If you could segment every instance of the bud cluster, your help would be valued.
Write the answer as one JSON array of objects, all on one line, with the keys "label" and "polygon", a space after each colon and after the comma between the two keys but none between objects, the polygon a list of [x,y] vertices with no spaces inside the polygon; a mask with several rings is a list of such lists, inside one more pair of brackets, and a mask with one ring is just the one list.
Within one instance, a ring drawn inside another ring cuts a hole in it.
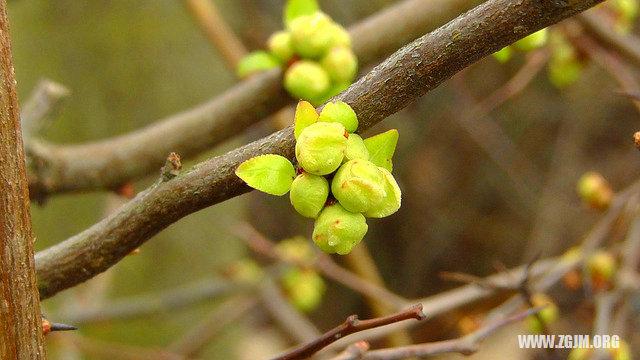
[{"label": "bud cluster", "polygon": [[344,102],[327,103],[319,115],[309,102],[300,101],[297,107],[294,122],[294,134],[296,138],[295,154],[297,162],[297,172],[286,158],[276,155],[263,155],[246,161],[237,168],[236,174],[250,186],[270,194],[283,195],[289,191],[291,205],[302,216],[316,219],[312,237],[318,248],[329,253],[347,254],[361,241],[368,229],[365,217],[380,218],[394,214],[401,206],[401,191],[392,173],[392,158],[398,139],[397,129],[364,139],[354,132],[358,129],[358,119],[352,108]]},{"label": "bud cluster", "polygon": [[249,54],[238,66],[238,74],[242,77],[271,68],[281,66],[286,68],[284,75],[284,87],[295,98],[307,100],[314,104],[321,104],[350,86],[357,73],[357,59],[351,48],[351,40],[347,31],[340,25],[336,23],[327,15],[318,10],[315,4],[311,9],[304,7],[301,2],[294,0],[289,0],[285,12],[285,23],[286,29],[272,34],[267,42],[268,52],[260,51]]}]

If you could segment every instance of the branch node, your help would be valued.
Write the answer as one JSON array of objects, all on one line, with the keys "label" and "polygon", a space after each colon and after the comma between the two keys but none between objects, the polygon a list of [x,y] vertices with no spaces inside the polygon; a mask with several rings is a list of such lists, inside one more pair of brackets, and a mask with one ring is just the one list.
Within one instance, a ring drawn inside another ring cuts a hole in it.
[{"label": "branch node", "polygon": [[177,153],[173,152],[168,156],[164,166],[161,168],[162,181],[168,181],[178,176],[182,167],[180,157]]}]

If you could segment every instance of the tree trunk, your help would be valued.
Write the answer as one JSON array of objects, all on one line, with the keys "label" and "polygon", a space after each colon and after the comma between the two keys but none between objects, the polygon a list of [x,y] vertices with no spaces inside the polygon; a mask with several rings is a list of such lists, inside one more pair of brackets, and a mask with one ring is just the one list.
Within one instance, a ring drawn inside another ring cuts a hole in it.
[{"label": "tree trunk", "polygon": [[21,136],[15,80],[5,0],[0,0],[0,224],[0,359],[46,359],[38,294],[34,269],[33,248],[33,236],[31,226],[24,154]]}]

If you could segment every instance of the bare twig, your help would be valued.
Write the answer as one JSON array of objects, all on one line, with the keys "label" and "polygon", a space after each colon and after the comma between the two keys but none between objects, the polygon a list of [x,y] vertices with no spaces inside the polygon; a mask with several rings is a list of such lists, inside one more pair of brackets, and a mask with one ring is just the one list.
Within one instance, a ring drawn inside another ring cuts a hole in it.
[{"label": "bare twig", "polygon": [[600,42],[610,48],[616,51],[633,62],[640,67],[640,39],[636,36],[632,34],[621,34],[615,31],[612,24],[607,24],[605,19],[595,12],[591,11],[578,15],[577,19],[584,28],[594,37]]},{"label": "bare twig", "polygon": [[[267,153],[283,155],[291,160],[294,156],[293,126],[262,139],[196,165],[191,171],[184,172],[171,181],[152,186],[125,205],[119,211],[81,233],[37,254],[36,259],[41,296],[45,298],[88,279],[110,267],[154,235],[182,217],[201,209],[247,192],[251,189],[233,173],[240,163],[252,157]],[[600,2],[600,0],[576,0],[570,6],[559,8],[548,2],[525,0],[515,3],[510,0],[490,0],[401,49],[334,99],[346,102],[354,109],[360,121],[359,128],[364,131],[436,87],[457,72],[493,52],[533,32],[584,10]],[[225,106],[238,106],[237,102],[231,105],[225,101]],[[256,110],[244,107],[243,112]]]},{"label": "bare twig", "polygon": [[533,308],[515,315],[505,317],[483,327],[476,331],[458,339],[429,343],[420,344],[402,347],[374,350],[365,352],[361,357],[355,359],[372,360],[387,360],[404,359],[408,357],[423,357],[446,353],[459,353],[465,355],[470,355],[478,351],[481,341],[501,328],[512,323],[520,321],[531,315],[535,314],[541,310],[541,308]]},{"label": "bare twig", "polygon": [[284,331],[293,339],[297,342],[306,342],[311,341],[321,335],[320,331],[316,327],[308,318],[301,313],[285,298],[276,284],[273,280],[267,279],[260,288],[260,296],[266,310],[280,327]]},{"label": "bare twig", "polygon": [[211,314],[175,341],[169,348],[174,353],[183,355],[187,358],[192,358],[202,351],[223,328],[237,320],[257,305],[257,300],[253,295],[249,296],[244,294],[232,298],[217,306]]},{"label": "bare twig", "polygon": [[97,308],[75,309],[70,309],[59,317],[72,324],[92,323],[140,317],[171,310],[183,309],[192,305],[219,297],[250,289],[252,285],[236,282],[224,281],[217,279],[206,279],[193,284],[155,294],[143,295],[111,301],[103,304]]},{"label": "bare twig", "polygon": [[[49,143],[41,140],[32,142],[32,148],[28,150],[33,163],[39,163],[39,167],[29,169],[33,172],[29,178],[30,197],[43,198],[48,194],[94,189],[112,189],[126,182],[155,172],[164,162],[168,153],[176,152],[186,159],[198,154],[242,132],[251,125],[280,109],[292,101],[281,86],[282,73],[279,69],[258,74],[240,83],[216,97],[191,109],[156,121],[148,126],[127,134],[95,142],[73,145],[61,145]],[[353,47],[363,67],[371,64],[424,33],[442,24],[473,5],[469,0],[407,0],[363,21],[349,29],[354,40]],[[591,5],[599,0],[580,0]],[[574,10],[583,8],[580,3]]]},{"label": "bare twig", "polygon": [[353,315],[347,318],[345,322],[337,327],[327,332],[320,337],[310,342],[277,357],[273,360],[286,360],[303,359],[310,356],[323,348],[339,339],[343,338],[348,335],[361,331],[394,323],[410,319],[422,320],[426,318],[422,311],[422,305],[416,305],[406,310],[392,315],[384,317],[376,318],[368,320],[358,320],[357,315]]},{"label": "bare twig", "polygon": [[334,262],[331,257],[323,253],[318,252],[316,261],[312,264],[302,263],[298,263],[291,259],[283,259],[275,250],[275,245],[261,233],[248,223],[240,223],[232,229],[247,243],[247,244],[253,251],[274,260],[288,262],[295,266],[303,268],[312,266],[318,271],[327,277],[345,286],[366,296],[374,298],[397,310],[406,306],[410,301],[405,299],[374,283],[368,281],[343,268]]},{"label": "bare twig", "polygon": [[48,125],[50,121],[58,115],[64,101],[69,95],[69,90],[62,85],[47,79],[44,79],[39,82],[28,99],[22,104],[21,116],[21,120],[23,132],[23,136],[27,142],[29,136],[37,134]]},{"label": "bare twig", "polygon": [[56,337],[52,336],[52,340],[57,341],[65,345],[77,348],[85,354],[96,356],[98,358],[120,360],[147,360],[151,359],[158,360],[186,360],[186,358],[180,355],[166,350],[158,349],[143,348],[134,346],[118,344],[119,343],[101,341],[84,337],[76,333],[71,334],[66,334]]},{"label": "bare twig", "polygon": [[219,13],[217,8],[212,0],[181,0],[191,15],[197,22],[209,41],[220,54],[232,71],[235,72],[238,63],[246,54],[246,50],[241,41],[237,38]]}]

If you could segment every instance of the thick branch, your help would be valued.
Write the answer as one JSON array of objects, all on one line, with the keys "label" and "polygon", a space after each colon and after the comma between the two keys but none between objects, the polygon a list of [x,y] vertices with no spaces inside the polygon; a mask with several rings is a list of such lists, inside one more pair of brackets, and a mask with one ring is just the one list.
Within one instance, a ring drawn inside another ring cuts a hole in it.
[{"label": "thick branch", "polygon": [[0,271],[0,359],[46,359],[43,341],[42,321],[40,311],[33,256],[33,244],[34,238],[32,233],[28,195],[25,160],[22,141],[10,37],[6,5],[5,0],[0,0],[0,194]]},{"label": "thick branch", "polygon": [[[41,295],[45,298],[88,279],[110,267],[154,235],[177,220],[193,212],[242,194],[251,190],[233,173],[240,163],[250,158],[263,154],[278,154],[293,159],[295,142],[293,128],[289,127],[264,138],[199,164],[191,170],[169,181],[155,184],[125,205],[117,212],[78,235],[37,254],[36,259]],[[556,8],[552,2],[533,0],[514,2],[510,0],[490,0],[401,49],[336,98],[350,104],[360,119],[360,130],[365,130],[406,106],[462,69],[526,35],[561,20],[600,2],[600,0],[581,0],[568,7]]]},{"label": "thick branch", "polygon": [[422,312],[422,305],[415,305],[408,309],[388,316],[366,320],[359,320],[357,315],[352,315],[347,318],[344,323],[328,331],[318,338],[310,342],[274,358],[274,360],[285,360],[304,359],[309,357],[323,348],[339,339],[343,338],[351,334],[369,329],[383,326],[402,321],[411,319],[424,320],[425,316]]},{"label": "thick branch", "polygon": [[[41,141],[33,142],[29,152],[35,166],[31,167],[30,190],[32,198],[42,198],[52,193],[104,188],[114,188],[130,180],[150,174],[160,168],[169,152],[176,152],[186,159],[198,154],[242,132],[249,126],[274,113],[292,100],[281,87],[281,71],[275,70],[253,76],[249,79],[239,83],[219,96],[194,108],[158,121],[151,125],[130,133],[96,142],[76,145],[58,145]],[[366,66],[410,41],[440,25],[471,6],[472,2],[465,0],[407,0],[357,24],[349,30],[354,40],[354,50],[360,59],[361,65]]]}]

